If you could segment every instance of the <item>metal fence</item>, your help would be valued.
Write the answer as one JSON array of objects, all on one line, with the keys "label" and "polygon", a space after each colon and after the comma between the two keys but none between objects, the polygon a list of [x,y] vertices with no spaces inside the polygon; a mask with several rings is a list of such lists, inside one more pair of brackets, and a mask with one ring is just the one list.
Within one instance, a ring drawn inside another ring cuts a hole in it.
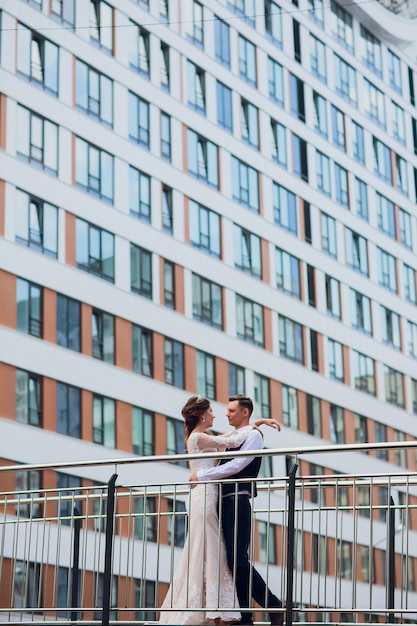
[{"label": "metal fence", "polygon": [[[109,483],[61,487],[41,488],[35,477],[45,471],[51,476],[69,464],[0,467],[0,483],[19,486],[0,493],[0,621],[19,624],[39,621],[93,623],[125,622],[143,624],[154,623],[175,571],[188,528],[189,483],[139,484],[118,484],[117,467],[124,463],[146,464],[184,461],[185,455],[106,460],[97,463],[72,463],[71,467],[109,465]],[[397,470],[396,474],[318,474],[299,470],[310,466],[303,462],[304,455],[325,452],[346,453],[352,450],[382,449],[381,444],[263,451],[263,456],[283,454],[295,460],[289,475],[257,479],[258,496],[252,499],[253,518],[250,551],[257,568],[273,591],[284,600],[286,623],[417,623],[417,473]],[[256,623],[270,623],[267,615],[259,606],[250,606]],[[417,446],[403,442],[384,446],[398,449]],[[27,479],[19,482],[23,472]]]}]

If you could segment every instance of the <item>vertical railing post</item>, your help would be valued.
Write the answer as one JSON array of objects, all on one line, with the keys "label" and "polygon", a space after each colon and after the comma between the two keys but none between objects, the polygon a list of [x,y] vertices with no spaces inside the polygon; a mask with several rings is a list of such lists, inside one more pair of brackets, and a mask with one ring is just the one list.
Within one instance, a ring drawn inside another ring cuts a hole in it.
[{"label": "vertical railing post", "polygon": [[287,565],[287,583],[286,606],[286,626],[292,626],[293,620],[293,590],[294,568],[295,518],[295,478],[298,467],[296,463],[291,469],[289,473],[288,490],[288,511],[287,532],[288,542]]},{"label": "vertical railing post", "polygon": [[[74,524],[73,560],[71,587],[71,608],[76,608],[79,604],[79,580],[80,576],[79,559],[80,535],[81,524],[80,513],[76,507],[73,508]],[[78,618],[78,611],[71,611],[71,621],[76,621]]]},{"label": "vertical railing post", "polygon": [[[390,497],[388,512],[388,526],[387,530],[388,538],[388,564],[387,587],[387,609],[393,611],[394,607],[395,583],[395,511],[393,498]],[[394,611],[388,614],[388,623],[394,623]]]},{"label": "vertical railing post", "polygon": [[106,528],[105,551],[104,565],[103,588],[102,626],[109,626],[110,603],[111,597],[111,582],[112,570],[111,566],[112,562],[113,540],[114,517],[115,501],[115,483],[117,478],[117,474],[113,474],[108,483],[106,518]]}]

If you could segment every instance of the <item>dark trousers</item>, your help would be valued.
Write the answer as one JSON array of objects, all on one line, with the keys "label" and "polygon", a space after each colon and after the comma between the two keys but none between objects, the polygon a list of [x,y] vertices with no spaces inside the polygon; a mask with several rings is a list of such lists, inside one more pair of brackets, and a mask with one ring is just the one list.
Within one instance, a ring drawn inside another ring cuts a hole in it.
[{"label": "dark trousers", "polygon": [[[248,554],[251,534],[251,508],[249,497],[244,495],[234,495],[222,497],[222,526],[226,549],[228,565],[232,573],[236,572],[236,589],[240,606],[245,608],[250,606],[251,596],[261,607],[278,608],[282,606],[282,602],[267,587],[262,577],[250,563]],[[242,617],[242,624],[252,624],[252,613],[241,611]],[[252,577],[252,589],[249,588]],[[238,519],[235,525],[235,518]]]}]

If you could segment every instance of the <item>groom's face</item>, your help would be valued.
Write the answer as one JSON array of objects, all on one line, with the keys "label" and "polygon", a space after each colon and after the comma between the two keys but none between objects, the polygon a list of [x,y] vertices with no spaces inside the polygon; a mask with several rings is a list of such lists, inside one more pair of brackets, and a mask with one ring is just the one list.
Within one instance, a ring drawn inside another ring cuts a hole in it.
[{"label": "groom's face", "polygon": [[242,408],[239,404],[238,400],[234,400],[229,402],[227,408],[227,412],[226,414],[230,425],[237,429],[241,427],[246,426],[249,422],[249,412],[247,408]]}]

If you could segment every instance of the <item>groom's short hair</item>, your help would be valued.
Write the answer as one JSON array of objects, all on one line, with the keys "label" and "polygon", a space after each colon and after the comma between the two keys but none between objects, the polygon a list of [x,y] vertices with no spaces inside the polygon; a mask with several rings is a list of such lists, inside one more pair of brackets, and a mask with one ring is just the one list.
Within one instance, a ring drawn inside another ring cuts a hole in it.
[{"label": "groom's short hair", "polygon": [[247,408],[249,412],[249,418],[252,414],[253,410],[253,402],[251,398],[242,394],[236,394],[234,395],[229,397],[229,402],[236,401],[238,401],[240,407],[243,408]]}]

